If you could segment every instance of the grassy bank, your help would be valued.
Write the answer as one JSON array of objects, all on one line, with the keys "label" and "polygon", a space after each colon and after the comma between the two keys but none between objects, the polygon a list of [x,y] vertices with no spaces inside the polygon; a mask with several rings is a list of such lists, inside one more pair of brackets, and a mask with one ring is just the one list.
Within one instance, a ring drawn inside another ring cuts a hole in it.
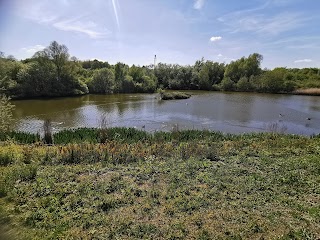
[{"label": "grassy bank", "polygon": [[132,129],[111,129],[106,133],[93,129],[80,129],[55,135],[55,145],[48,146],[41,143],[27,144],[16,144],[13,140],[1,142],[0,151],[0,232],[14,239],[317,239],[320,235],[320,156],[320,137],[311,138],[285,135],[269,134],[228,135],[204,131],[192,131],[150,134]]}]

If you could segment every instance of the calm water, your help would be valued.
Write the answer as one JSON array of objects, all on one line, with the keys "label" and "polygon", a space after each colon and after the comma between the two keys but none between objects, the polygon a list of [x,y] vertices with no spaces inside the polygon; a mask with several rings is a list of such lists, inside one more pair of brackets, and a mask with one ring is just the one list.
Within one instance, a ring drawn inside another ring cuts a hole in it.
[{"label": "calm water", "polygon": [[320,97],[310,96],[300,96],[242,93],[199,92],[195,91],[190,99],[184,100],[161,101],[157,94],[132,94],[106,95],[88,95],[80,97],[43,100],[25,100],[13,101],[16,106],[14,116],[16,121],[15,128],[19,130],[34,132],[40,131],[44,120],[51,119],[55,132],[65,128],[86,127],[99,127],[102,120],[105,115],[109,126],[119,126],[134,127],[148,131],[169,131],[176,125],[181,129],[206,129],[232,133],[276,131],[288,133],[308,135],[320,133]]}]

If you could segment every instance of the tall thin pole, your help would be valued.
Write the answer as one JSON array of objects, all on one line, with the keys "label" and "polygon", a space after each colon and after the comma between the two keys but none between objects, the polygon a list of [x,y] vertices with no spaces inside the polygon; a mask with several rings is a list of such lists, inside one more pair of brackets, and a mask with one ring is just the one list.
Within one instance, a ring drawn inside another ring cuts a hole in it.
[{"label": "tall thin pole", "polygon": [[155,54],[154,61],[154,70],[156,67],[156,56]]}]

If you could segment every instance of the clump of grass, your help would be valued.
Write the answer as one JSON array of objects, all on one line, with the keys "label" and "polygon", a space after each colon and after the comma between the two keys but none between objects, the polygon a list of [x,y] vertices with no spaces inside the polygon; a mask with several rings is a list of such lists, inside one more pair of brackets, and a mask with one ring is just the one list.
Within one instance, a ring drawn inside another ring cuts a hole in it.
[{"label": "clump of grass", "polygon": [[0,156],[0,166],[6,166],[14,162],[13,161],[12,153],[6,153],[8,152],[2,153],[1,151]]}]

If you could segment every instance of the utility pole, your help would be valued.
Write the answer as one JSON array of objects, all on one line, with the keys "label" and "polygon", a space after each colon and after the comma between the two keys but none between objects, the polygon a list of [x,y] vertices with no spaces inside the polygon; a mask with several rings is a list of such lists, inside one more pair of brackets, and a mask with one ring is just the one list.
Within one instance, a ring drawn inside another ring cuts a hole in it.
[{"label": "utility pole", "polygon": [[157,58],[155,54],[154,59],[154,70],[156,67],[156,58]]}]

